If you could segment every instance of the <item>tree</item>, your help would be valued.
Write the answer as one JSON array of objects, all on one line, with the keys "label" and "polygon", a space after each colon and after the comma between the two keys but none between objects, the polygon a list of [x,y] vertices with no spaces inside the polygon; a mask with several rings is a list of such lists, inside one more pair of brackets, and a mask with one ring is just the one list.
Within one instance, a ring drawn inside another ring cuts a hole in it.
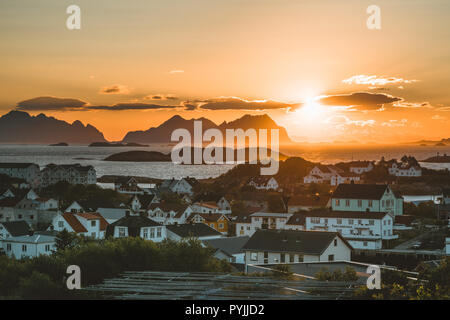
[{"label": "tree", "polygon": [[76,234],[69,232],[65,229],[58,233],[55,240],[55,244],[57,251],[62,251],[66,249],[67,248],[72,248],[79,244],[81,240]]}]

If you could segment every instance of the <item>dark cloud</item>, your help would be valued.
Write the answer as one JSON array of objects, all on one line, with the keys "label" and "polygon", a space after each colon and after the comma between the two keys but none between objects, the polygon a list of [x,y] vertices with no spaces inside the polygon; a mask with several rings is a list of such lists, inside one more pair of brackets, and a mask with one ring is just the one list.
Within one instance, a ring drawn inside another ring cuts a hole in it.
[{"label": "dark cloud", "polygon": [[17,103],[16,109],[24,111],[50,111],[48,110],[57,111],[63,111],[82,110],[88,104],[83,101],[78,99],[66,98],[61,98],[46,96],[42,97],[38,97],[22,101]]},{"label": "dark cloud", "polygon": [[198,104],[200,109],[216,110],[263,110],[274,109],[295,108],[299,106],[298,104],[289,104],[281,102],[271,101],[249,101],[238,98],[221,98],[217,99],[210,99],[202,101]]},{"label": "dark cloud", "polygon": [[110,106],[92,106],[86,107],[86,109],[91,110],[101,110],[114,111],[135,110],[150,110],[165,109],[169,109],[180,108],[180,106],[170,105],[159,105],[155,104],[139,103],[120,103]]},{"label": "dark cloud", "polygon": [[101,94],[127,94],[129,93],[129,89],[126,86],[122,85],[114,85],[110,86],[107,86],[102,88],[100,91]]},{"label": "dark cloud", "polygon": [[319,103],[323,105],[336,106],[349,106],[356,110],[376,110],[381,108],[384,104],[389,104],[404,100],[401,98],[392,96],[387,94],[381,93],[357,92],[356,93],[337,95],[333,95],[324,97],[318,100]]}]

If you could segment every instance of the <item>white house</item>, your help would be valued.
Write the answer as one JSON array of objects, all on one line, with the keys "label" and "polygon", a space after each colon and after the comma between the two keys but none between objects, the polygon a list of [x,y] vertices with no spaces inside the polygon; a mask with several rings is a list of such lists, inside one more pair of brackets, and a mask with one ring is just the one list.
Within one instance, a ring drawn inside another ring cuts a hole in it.
[{"label": "white house", "polygon": [[199,213],[219,213],[219,207],[216,203],[212,202],[197,202],[191,205],[194,212]]},{"label": "white house", "polygon": [[393,234],[394,217],[389,214],[380,212],[364,212],[342,211],[333,211],[324,210],[308,212],[304,216],[305,230],[318,231],[328,231],[337,232],[351,244],[354,249],[364,249],[369,250],[382,249],[383,240],[390,240],[397,239],[398,235]]},{"label": "white house", "polygon": [[242,249],[245,253],[245,258],[246,270],[249,265],[261,265],[285,263],[313,262],[328,261],[351,261],[351,255],[352,247],[339,233],[333,232],[309,231],[283,230],[258,230],[247,242]]},{"label": "white house", "polygon": [[4,251],[8,257],[13,257],[17,259],[27,258],[31,258],[36,257],[42,255],[50,255],[56,250],[55,245],[55,236],[48,235],[35,233],[33,234],[11,237],[2,241],[2,245]]},{"label": "white house", "polygon": [[335,166],[331,165],[315,165],[304,178],[304,182],[305,184],[316,183],[325,183],[323,182],[331,183],[331,181],[332,177],[338,173],[343,172],[343,170]]},{"label": "white house", "polygon": [[236,228],[236,234],[239,236],[252,236],[257,230],[262,229],[284,229],[285,225],[289,219],[293,215],[290,213],[275,213],[257,212],[252,214],[247,218],[243,219],[243,217],[238,218],[235,222]]},{"label": "white house", "polygon": [[279,185],[275,178],[273,177],[262,176],[258,176],[250,179],[249,184],[248,182],[249,185],[254,187],[259,190],[277,190],[279,189]]},{"label": "white house", "polygon": [[171,192],[179,194],[186,194],[190,196],[192,196],[194,192],[193,190],[194,188],[198,183],[198,181],[194,178],[187,177],[179,180],[175,179],[170,179],[164,180],[160,186],[158,188],[160,192]]},{"label": "white house", "polygon": [[130,237],[139,237],[146,240],[150,240],[154,242],[160,242],[166,239],[167,235],[166,231],[166,227],[157,222],[156,222],[149,218],[142,215],[128,215],[111,224],[107,228],[107,236],[111,236],[115,238]]},{"label": "white house", "polygon": [[12,237],[26,235],[29,233],[30,227],[27,222],[23,221],[18,221],[0,222],[0,241]]},{"label": "white house", "polygon": [[0,174],[4,174],[14,178],[22,179],[29,183],[33,187],[38,187],[41,182],[41,175],[40,168],[37,164],[31,163],[0,163]]},{"label": "white house", "polygon": [[331,177],[330,184],[333,186],[337,186],[343,183],[346,183],[357,182],[361,180],[360,174],[355,173],[351,172],[338,172]]},{"label": "white house", "polygon": [[[217,206],[218,208],[218,213],[227,214],[231,214],[231,205],[229,201],[227,200],[225,196],[205,195],[201,196],[200,196],[196,199],[195,203],[203,203]],[[194,208],[193,208],[195,212],[200,212]]]},{"label": "white house", "polygon": [[150,218],[155,221],[164,225],[175,224],[181,224],[185,223],[192,213],[194,211],[190,205],[184,204],[168,203],[163,202],[151,204],[147,211]]},{"label": "white house", "polygon": [[49,164],[42,170],[41,175],[41,185],[44,187],[55,184],[62,181],[65,181],[71,184],[96,184],[97,181],[96,172],[93,166],[83,166],[79,164],[59,165]]},{"label": "white house", "polygon": [[422,170],[420,166],[418,165],[414,165],[407,162],[403,162],[399,163],[395,161],[391,163],[390,167],[388,168],[389,174],[396,176],[403,177],[418,177],[422,176]]},{"label": "white house", "polygon": [[96,239],[104,239],[108,222],[98,213],[70,213],[66,212],[66,213],[56,215],[54,218],[49,230],[61,231],[64,230],[82,235]]},{"label": "white house", "polygon": [[214,256],[220,259],[225,259],[231,263],[244,264],[245,262],[245,253],[241,250],[250,238],[247,236],[238,236],[236,237],[228,237],[212,239],[207,240],[203,240],[204,244],[217,250]]},{"label": "white house", "polygon": [[395,216],[403,214],[403,198],[396,195],[388,185],[366,184],[340,184],[334,192],[331,198],[332,211],[347,211],[370,212],[385,212],[390,213]]}]

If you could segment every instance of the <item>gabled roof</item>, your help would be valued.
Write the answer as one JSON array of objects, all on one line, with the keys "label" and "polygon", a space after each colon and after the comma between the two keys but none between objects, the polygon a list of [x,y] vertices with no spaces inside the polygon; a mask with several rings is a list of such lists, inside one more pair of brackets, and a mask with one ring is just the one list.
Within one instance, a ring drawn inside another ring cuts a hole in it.
[{"label": "gabled roof", "polygon": [[1,199],[0,202],[0,207],[15,207],[21,200],[21,198],[17,197],[6,197],[8,198]]},{"label": "gabled roof", "polygon": [[186,224],[166,225],[166,229],[174,233],[183,238],[190,237],[194,237],[217,236],[221,235],[221,233],[212,228],[205,224],[201,223],[194,224]]},{"label": "gabled roof", "polygon": [[154,210],[158,208],[164,212],[168,213],[168,212],[172,211],[176,213],[175,218],[179,218],[186,210],[189,206],[190,205],[184,204],[161,202],[162,203],[154,203],[149,206],[148,209],[153,211]]},{"label": "gabled roof", "polygon": [[356,199],[360,199],[379,200],[383,196],[386,191],[388,187],[387,185],[371,184],[355,184],[351,183],[349,184],[340,184],[333,193],[332,198]]},{"label": "gabled roof", "polygon": [[0,163],[0,168],[18,168],[22,169],[27,168],[34,165],[35,166],[37,166],[37,164],[31,163]]},{"label": "gabled roof", "polygon": [[329,246],[334,239],[338,236],[351,249],[352,249],[351,245],[336,232],[310,231],[282,230],[257,230],[244,246],[242,250],[257,250],[275,252],[292,252],[311,255],[321,255]]},{"label": "gabled roof", "polygon": [[286,224],[289,225],[305,225],[306,216],[303,214],[294,214],[294,215],[290,217]]},{"label": "gabled roof", "polygon": [[241,236],[239,237],[230,237],[213,239],[203,240],[203,244],[204,243],[216,249],[219,249],[229,255],[237,254],[242,252],[242,247],[246,244],[250,237],[248,236]]},{"label": "gabled roof", "polygon": [[100,231],[105,231],[107,227],[108,223],[105,219],[100,213],[96,212],[93,212],[89,213],[76,213],[75,215],[82,217],[88,220],[99,220],[100,224]]},{"label": "gabled roof", "polygon": [[323,196],[312,196],[302,195],[298,195],[290,198],[288,202],[288,206],[298,206],[319,207],[325,207],[330,199],[330,196],[327,195]]},{"label": "gabled roof", "polygon": [[8,232],[12,236],[19,236],[26,235],[29,233],[30,227],[27,222],[23,221],[11,221],[9,222],[0,222],[0,223]]},{"label": "gabled roof", "polygon": [[27,243],[37,244],[40,243],[51,243],[55,242],[56,236],[49,235],[43,234],[38,234],[34,233],[36,234],[30,235],[14,236],[6,239],[4,240],[8,242]]},{"label": "gabled roof", "polygon": [[75,215],[76,214],[68,213],[63,213],[62,216],[65,220],[76,233],[84,233],[88,232],[86,228],[82,225]]},{"label": "gabled roof", "polygon": [[135,237],[140,235],[140,229],[144,227],[159,227],[163,225],[147,217],[138,215],[140,216],[126,216],[113,223],[108,225],[106,229],[106,235],[111,237],[114,233],[114,229],[116,226],[121,227],[127,227],[129,236]]},{"label": "gabled roof", "polygon": [[[136,196],[140,203],[142,207],[143,208],[148,209],[155,196],[154,194],[145,194],[143,195],[136,195]],[[135,197],[131,197],[128,203],[130,205],[132,202],[134,198]]]}]

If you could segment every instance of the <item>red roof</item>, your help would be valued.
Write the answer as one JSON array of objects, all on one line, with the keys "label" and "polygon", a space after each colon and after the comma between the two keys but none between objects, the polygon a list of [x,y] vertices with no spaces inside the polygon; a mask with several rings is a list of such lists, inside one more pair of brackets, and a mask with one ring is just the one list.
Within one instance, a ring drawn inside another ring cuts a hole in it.
[{"label": "red roof", "polygon": [[62,216],[71,227],[76,233],[84,233],[88,232],[85,228],[79,221],[75,215],[76,214],[68,213],[63,213]]}]

